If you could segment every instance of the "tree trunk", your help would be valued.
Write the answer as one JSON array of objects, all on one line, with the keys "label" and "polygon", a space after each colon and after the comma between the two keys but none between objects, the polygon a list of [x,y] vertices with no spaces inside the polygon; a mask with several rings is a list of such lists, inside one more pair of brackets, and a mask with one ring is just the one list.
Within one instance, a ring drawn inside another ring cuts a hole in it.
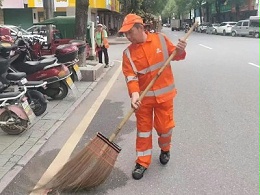
[{"label": "tree trunk", "polygon": [[[84,45],[85,45],[86,41],[86,34],[88,18],[88,14],[89,0],[76,0],[76,7],[75,26],[75,39],[84,41]],[[84,50],[80,52],[78,57],[79,59],[79,66],[84,66],[86,61],[86,48],[84,47]]]},{"label": "tree trunk", "polygon": [[220,23],[221,22],[220,19],[220,8],[221,4],[219,0],[217,0],[215,1],[216,13],[216,19],[217,21],[216,22]]},{"label": "tree trunk", "polygon": [[4,18],[3,9],[0,8],[0,24],[4,24]]},{"label": "tree trunk", "polygon": [[209,22],[210,22],[210,5],[207,1],[206,6],[206,21]]},{"label": "tree trunk", "polygon": [[203,22],[204,20],[202,14],[202,7],[200,5],[199,10],[200,18],[200,22],[201,24],[205,22]]},{"label": "tree trunk", "polygon": [[240,14],[240,8],[239,4],[236,4],[235,11],[236,9],[236,21],[240,20],[239,16]]},{"label": "tree trunk", "polygon": [[81,40],[86,40],[86,33],[88,17],[88,14],[89,0],[76,0],[76,8],[75,25],[75,38]]}]

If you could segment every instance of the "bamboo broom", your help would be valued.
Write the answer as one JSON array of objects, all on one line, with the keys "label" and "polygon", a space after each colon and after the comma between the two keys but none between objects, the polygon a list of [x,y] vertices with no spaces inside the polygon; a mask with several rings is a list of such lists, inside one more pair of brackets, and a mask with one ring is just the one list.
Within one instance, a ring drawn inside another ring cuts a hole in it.
[{"label": "bamboo broom", "polygon": [[[128,113],[123,119],[109,139],[100,133],[97,134],[83,150],[78,153],[75,157],[68,161],[54,177],[47,183],[41,187],[35,189],[36,191],[40,189],[50,189],[53,191],[75,191],[92,188],[97,186],[104,182],[111,172],[113,168],[118,155],[121,149],[118,145],[113,142],[116,137],[124,125],[135,111],[132,107]],[[169,57],[161,68],[140,96],[139,100],[141,101],[150,89],[166,67],[174,57],[176,54],[176,49]],[[197,24],[196,22],[185,35],[183,39],[185,41],[192,32]]]}]

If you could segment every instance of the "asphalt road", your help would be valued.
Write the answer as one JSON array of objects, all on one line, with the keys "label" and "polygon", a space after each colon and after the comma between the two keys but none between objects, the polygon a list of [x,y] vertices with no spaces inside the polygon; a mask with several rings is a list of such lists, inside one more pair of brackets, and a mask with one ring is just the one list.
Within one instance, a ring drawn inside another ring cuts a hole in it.
[{"label": "asphalt road", "polygon": [[[105,183],[95,189],[77,194],[98,195],[138,195],[145,194],[158,195],[162,194],[189,195],[226,195],[254,195],[259,194],[259,80],[259,39],[243,37],[230,37],[193,33],[188,41],[187,54],[186,60],[172,63],[179,95],[175,100],[175,114],[176,126],[173,136],[173,144],[171,152],[171,160],[167,166],[161,166],[158,161],[159,149],[157,145],[156,135],[154,132],[154,139],[153,162],[142,180],[136,181],[131,178],[131,172],[134,166],[135,156],[135,117],[131,118],[123,129],[116,141],[122,148],[113,171]],[[28,190],[32,189],[41,177],[60,149],[86,113],[96,102],[102,91],[106,90],[109,81],[117,71],[118,66],[114,66],[99,83],[94,90],[74,112],[68,121],[62,125],[41,150],[5,190],[1,195],[19,194],[23,195],[28,194]],[[129,100],[123,75],[120,74],[102,103],[75,150],[73,156],[94,136],[97,131],[101,131],[104,135],[109,136],[129,109]],[[111,59],[121,60],[122,51],[126,45],[113,45],[109,50]],[[171,32],[167,27],[164,32],[175,44],[179,38],[183,36],[184,32]]]}]

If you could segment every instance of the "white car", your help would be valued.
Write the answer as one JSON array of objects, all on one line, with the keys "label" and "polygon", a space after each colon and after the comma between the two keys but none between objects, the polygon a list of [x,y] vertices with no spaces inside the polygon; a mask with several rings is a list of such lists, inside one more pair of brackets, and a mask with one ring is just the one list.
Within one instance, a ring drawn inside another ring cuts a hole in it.
[{"label": "white car", "polygon": [[206,33],[207,26],[210,24],[206,23],[202,23],[204,24],[200,24],[198,28],[198,32],[204,33],[205,31]]},{"label": "white car", "polygon": [[43,39],[44,37],[40,35],[33,35],[28,32],[25,30],[17,26],[11,25],[0,25],[0,29],[2,27],[4,28],[8,28],[9,29],[11,33],[11,36],[15,41],[16,39],[19,31],[21,33],[23,38],[28,39],[35,37],[37,38],[41,38]]},{"label": "white car", "polygon": [[230,34],[231,34],[231,30],[233,26],[235,26],[237,22],[232,22],[232,21],[230,22],[225,22],[219,23],[221,24],[217,27],[216,28],[216,34],[221,34],[225,36],[225,35]]},{"label": "white car", "polygon": [[219,24],[217,23],[212,23],[214,24],[210,24],[207,26],[206,33],[207,34],[216,34],[216,28],[218,28]]}]

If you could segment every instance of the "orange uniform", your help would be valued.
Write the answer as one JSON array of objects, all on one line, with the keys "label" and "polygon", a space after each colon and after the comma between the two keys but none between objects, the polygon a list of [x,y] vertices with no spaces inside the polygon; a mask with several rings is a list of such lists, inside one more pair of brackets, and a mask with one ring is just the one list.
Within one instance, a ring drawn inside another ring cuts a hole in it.
[{"label": "orange uniform", "polygon": [[[173,99],[176,94],[176,90],[172,70],[170,65],[168,65],[147,94],[142,101],[142,104],[136,112],[137,124],[137,135],[136,144],[137,160],[135,162],[147,168],[151,164],[152,144],[152,129],[155,128],[159,136],[158,141],[159,147],[164,151],[169,151],[171,142],[172,130],[175,125],[174,123],[173,110]],[[141,93],[156,75],[157,73],[169,56],[176,48],[167,37],[161,34],[152,34],[148,33],[146,42],[139,44],[132,44],[123,52],[123,72],[126,78],[127,85],[130,96],[133,92],[137,92]],[[183,54],[175,57],[174,60],[180,60],[185,58],[186,54],[185,51]]]}]

